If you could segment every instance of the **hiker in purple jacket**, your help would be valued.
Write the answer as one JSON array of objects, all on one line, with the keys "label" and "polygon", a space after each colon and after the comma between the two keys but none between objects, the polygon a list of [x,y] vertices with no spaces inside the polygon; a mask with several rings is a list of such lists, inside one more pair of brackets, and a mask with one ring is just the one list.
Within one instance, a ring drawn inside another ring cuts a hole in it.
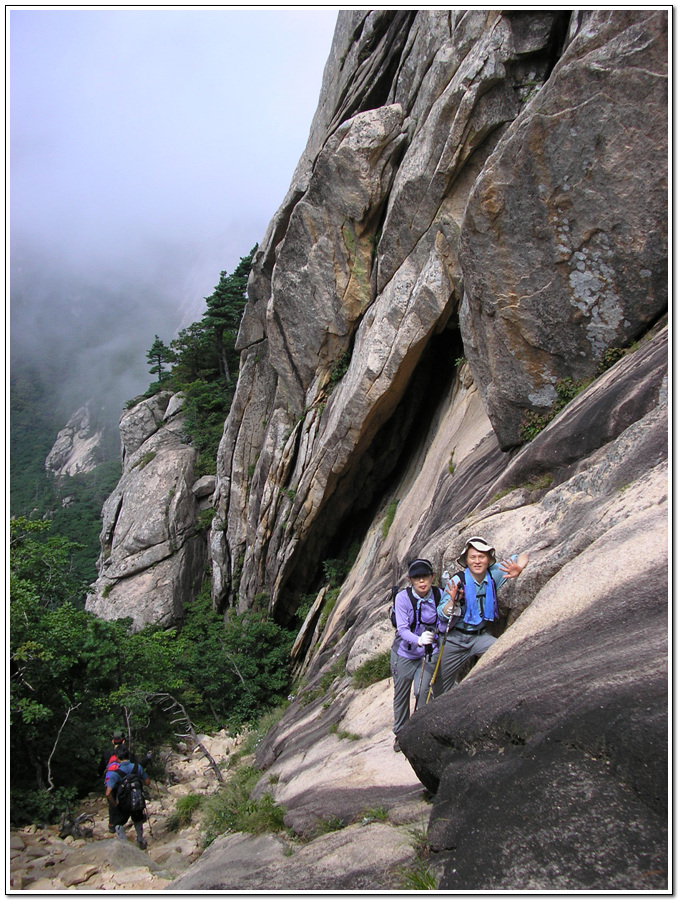
[{"label": "hiker in purple jacket", "polygon": [[427,559],[416,559],[407,567],[410,586],[397,594],[394,601],[396,633],[391,651],[391,667],[394,683],[394,751],[400,752],[398,735],[410,716],[410,699],[413,683],[416,700],[415,709],[420,700],[424,703],[435,664],[438,651],[438,618],[436,609],[442,594],[439,588],[433,588],[433,567]]}]

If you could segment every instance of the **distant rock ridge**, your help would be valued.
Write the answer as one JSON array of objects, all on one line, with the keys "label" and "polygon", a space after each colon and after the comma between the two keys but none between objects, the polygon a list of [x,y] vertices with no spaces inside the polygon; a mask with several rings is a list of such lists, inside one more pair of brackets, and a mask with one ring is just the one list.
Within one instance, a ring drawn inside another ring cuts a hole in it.
[{"label": "distant rock ridge", "polygon": [[65,427],[60,430],[54,444],[45,461],[45,469],[58,479],[91,472],[100,462],[100,451],[104,430],[94,428],[90,405],[85,405],[74,412]]}]

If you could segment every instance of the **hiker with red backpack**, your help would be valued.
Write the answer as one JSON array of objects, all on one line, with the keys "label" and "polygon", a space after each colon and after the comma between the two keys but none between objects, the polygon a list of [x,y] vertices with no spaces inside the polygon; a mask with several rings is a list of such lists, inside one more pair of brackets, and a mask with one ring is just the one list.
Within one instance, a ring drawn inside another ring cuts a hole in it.
[{"label": "hiker with red backpack", "polygon": [[99,776],[104,776],[108,765],[115,759],[117,752],[127,746],[126,739],[122,731],[114,731],[111,737],[110,746],[106,748],[103,752],[98,765],[98,772]]},{"label": "hiker with red backpack", "polygon": [[416,699],[415,708],[425,700],[438,652],[439,626],[436,608],[442,596],[441,588],[433,587],[433,567],[427,559],[416,559],[408,565],[408,577],[411,585],[394,596],[392,619],[396,632],[391,651],[391,668],[394,684],[394,696],[393,700],[395,741],[393,747],[395,753],[400,751],[398,735],[410,716],[410,699],[413,684]]},{"label": "hiker with red backpack", "polygon": [[146,819],[143,786],[150,785],[150,778],[140,764],[129,760],[129,752],[126,747],[118,752],[108,766],[105,779],[106,797],[109,803],[109,822],[113,827],[118,838],[126,841],[125,826],[130,817],[134,825],[139,848],[143,850],[147,845],[143,835],[143,824]]},{"label": "hiker with red backpack", "polygon": [[486,631],[488,625],[498,618],[497,592],[508,579],[518,578],[529,561],[528,553],[513,555],[497,563],[495,548],[481,537],[471,537],[466,543],[463,551],[456,561],[462,569],[450,578],[445,571],[443,578],[446,582],[446,589],[438,606],[437,612],[446,635],[440,658],[441,693],[449,691],[455,685],[457,673],[467,661],[485,653],[497,639]]}]

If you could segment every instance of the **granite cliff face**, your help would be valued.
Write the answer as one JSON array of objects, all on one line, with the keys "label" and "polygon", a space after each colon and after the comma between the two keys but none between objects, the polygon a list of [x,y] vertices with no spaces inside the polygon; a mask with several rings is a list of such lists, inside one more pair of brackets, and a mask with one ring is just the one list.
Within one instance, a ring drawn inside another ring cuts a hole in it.
[{"label": "granite cliff face", "polygon": [[264,590],[278,619],[289,618],[300,596],[316,584],[323,558],[340,556],[349,541],[361,538],[426,434],[442,439],[436,424],[437,409],[455,390],[463,370],[476,388],[502,451],[518,445],[525,416],[551,410],[561,381],[591,378],[608,348],[629,348],[667,310],[667,21],[663,12],[510,12],[476,11],[354,11],[341,13],[310,138],[288,194],[259,248],[249,286],[250,299],[239,335],[242,360],[238,390],[219,453],[217,498],[218,526],[211,531],[215,603],[245,605]]},{"label": "granite cliff face", "polygon": [[91,410],[87,405],[80,408],[72,415],[64,428],[60,430],[54,444],[45,461],[45,467],[57,480],[92,471],[99,462],[100,448],[104,431],[93,427]]},{"label": "granite cliff face", "polygon": [[183,440],[182,396],[162,392],[150,399],[141,401],[121,417],[120,424],[123,474],[115,490],[105,503],[102,514],[101,552],[98,563],[99,576],[86,603],[87,610],[105,619],[132,618],[135,629],[151,623],[170,627],[182,619],[185,606],[195,595],[203,579],[207,548],[199,513],[210,508],[210,497],[214,488],[213,479],[197,479],[193,471],[198,452]]},{"label": "granite cliff face", "polygon": [[[258,248],[239,337],[241,373],[219,451],[210,544],[214,606],[244,609],[265,593],[276,619],[291,622],[303,595],[318,594],[295,646],[300,696],[259,747],[262,783],[287,808],[286,823],[308,838],[320,821],[334,815],[349,821],[378,804],[401,823],[418,784],[435,791],[429,826],[434,860],[442,889],[645,890],[667,886],[667,558],[668,551],[667,105],[668,21],[666,11],[342,10],[308,142],[288,193]],[[454,690],[416,713],[403,733],[403,756],[391,751],[391,679],[361,691],[350,676],[366,660],[389,648],[393,633],[384,613],[391,583],[403,582],[407,558],[428,556],[437,572],[452,565],[470,533],[485,535],[502,554],[526,549],[531,563],[502,596],[495,646]],[[248,870],[235,875],[234,853],[247,870],[249,844],[210,847],[209,866],[198,863],[180,885],[189,889],[388,889],[392,883],[362,859],[359,871],[280,870],[281,848],[269,844]],[[349,573],[332,610],[325,605],[323,561],[352,559]],[[528,444],[525,429],[565,394],[583,390]],[[487,867],[467,843],[486,840],[496,851]],[[156,585],[137,593],[137,603],[153,607]],[[111,499],[103,532],[125,506]],[[122,588],[124,571],[117,572],[107,602]]]},{"label": "granite cliff face", "polygon": [[[288,622],[302,595],[322,586],[322,562],[361,548],[322,633],[318,628],[322,599],[312,609],[297,648],[306,680],[299,699],[260,747],[258,757],[293,828],[305,833],[330,812],[348,818],[378,795],[395,814],[408,790],[390,750],[390,678],[361,696],[350,679],[358,664],[389,648],[392,634],[383,614],[390,586],[413,555],[429,556],[438,572],[452,564],[470,532],[484,534],[504,553],[527,549],[531,565],[503,596],[497,646],[454,691],[415,715],[403,736],[404,752],[423,784],[436,791],[431,818],[432,846],[442,889],[641,889],[666,884],[667,681],[666,676],[667,428],[667,17],[662,11],[419,11],[340,12],[316,118],[289,192],[259,247],[239,338],[242,360],[238,389],[219,452],[215,526],[211,533],[214,603],[244,607],[265,590],[274,617]],[[481,834],[505,848],[488,867],[474,868],[465,839],[479,791],[487,808]],[[563,389],[590,383],[530,444],[522,427],[551,410]],[[342,750],[336,729],[360,736],[352,752]],[[200,886],[226,883],[210,872]],[[596,850],[582,863],[582,841]]]}]

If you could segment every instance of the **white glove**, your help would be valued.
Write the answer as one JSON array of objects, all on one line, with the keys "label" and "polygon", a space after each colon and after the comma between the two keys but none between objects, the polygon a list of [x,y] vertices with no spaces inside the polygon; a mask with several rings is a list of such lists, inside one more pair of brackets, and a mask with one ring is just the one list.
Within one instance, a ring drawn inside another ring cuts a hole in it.
[{"label": "white glove", "polygon": [[419,636],[418,641],[418,646],[423,646],[432,644],[435,640],[435,634],[430,631],[425,631]]}]

